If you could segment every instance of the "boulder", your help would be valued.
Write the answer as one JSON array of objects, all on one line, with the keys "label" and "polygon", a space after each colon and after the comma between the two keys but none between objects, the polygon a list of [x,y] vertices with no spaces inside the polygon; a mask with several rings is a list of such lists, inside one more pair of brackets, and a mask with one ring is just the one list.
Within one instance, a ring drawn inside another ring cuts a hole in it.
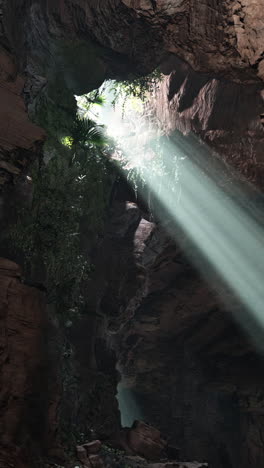
[{"label": "boulder", "polygon": [[147,459],[152,460],[156,460],[160,459],[161,455],[164,450],[166,446],[166,441],[162,440],[160,432],[155,428],[141,421],[135,421],[132,427],[127,436],[128,440],[128,446],[132,449],[134,453],[141,455]]},{"label": "boulder", "polygon": [[89,455],[89,459],[90,465],[88,465],[92,468],[105,468],[105,466],[104,462],[100,456],[95,454],[90,456]]},{"label": "boulder", "polygon": [[105,465],[102,459],[98,454],[101,448],[102,443],[98,440],[96,440],[76,447],[77,456],[78,460],[82,463],[84,468],[105,468]]},{"label": "boulder", "polygon": [[78,460],[86,466],[89,466],[89,461],[87,456],[87,452],[85,448],[82,446],[77,446],[76,449],[77,456]]},{"label": "boulder", "polygon": [[22,274],[21,268],[17,264],[12,261],[11,261],[8,259],[0,257],[0,274],[1,276],[16,277],[20,278]]},{"label": "boulder", "polygon": [[88,455],[96,454],[100,451],[102,444],[100,440],[95,440],[88,443],[83,444],[83,446],[86,450]]}]

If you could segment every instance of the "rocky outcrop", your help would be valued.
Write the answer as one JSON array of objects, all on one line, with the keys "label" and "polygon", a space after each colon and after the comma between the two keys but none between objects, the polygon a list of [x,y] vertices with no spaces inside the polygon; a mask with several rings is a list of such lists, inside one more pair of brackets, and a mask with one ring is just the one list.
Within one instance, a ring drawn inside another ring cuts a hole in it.
[{"label": "rocky outcrop", "polygon": [[0,114],[0,187],[6,183],[13,182],[35,157],[40,144],[44,140],[45,133],[42,129],[30,122],[22,95],[25,79],[18,73],[18,69],[14,61],[14,57],[10,55],[6,50],[0,48],[0,99],[1,103]]},{"label": "rocky outcrop", "polygon": [[[244,86],[240,84],[228,82],[220,79],[214,78],[207,74],[197,74],[185,63],[174,58],[167,62],[164,70],[167,74],[160,86],[156,89],[155,94],[150,104],[150,109],[163,131],[171,136],[175,131],[185,134],[192,134],[207,144],[211,154],[220,155],[220,159],[225,162],[248,180],[263,189],[264,162],[263,157],[264,129],[260,119],[264,109],[264,101],[262,95],[263,85]],[[175,140],[177,145],[177,135],[175,132]]]},{"label": "rocky outcrop", "polygon": [[[76,0],[68,2],[64,1],[58,3],[47,1],[46,6],[36,1],[29,6],[25,1],[19,11],[27,13],[26,24],[29,28],[31,38],[27,37],[30,52],[38,50],[37,62],[47,66],[48,57],[56,64],[63,58],[56,55],[62,51],[61,46],[67,47],[68,61],[62,60],[68,81],[75,84],[78,73],[79,89],[88,71],[89,51],[87,47],[90,39],[97,44],[97,58],[101,54],[101,70],[103,74],[108,70],[124,72],[133,65],[138,70],[149,70],[169,54],[174,54],[186,61],[197,71],[220,73],[240,80],[254,81],[263,76],[263,0],[257,3],[250,0],[237,1],[230,0],[224,4],[217,3],[212,0],[207,0],[202,4],[192,1],[185,2],[181,1],[174,2],[163,0],[112,0],[102,1],[92,0],[88,3],[84,0]],[[74,56],[70,55],[77,46],[79,41],[78,53],[85,52],[85,60],[78,63],[78,69],[74,70]],[[6,5],[7,18],[11,16],[11,8]],[[14,27],[7,32],[11,41],[10,34],[14,31]],[[13,37],[19,38],[18,33]],[[18,2],[13,1],[13,6]]]},{"label": "rocky outcrop", "polygon": [[165,0],[123,0],[123,3],[136,12],[137,16],[145,21],[151,27],[158,30],[162,27],[162,42],[163,50],[174,54],[186,61],[197,71],[220,73],[230,77],[238,77],[240,71],[244,70],[244,78],[240,73],[240,78],[250,80],[251,73],[250,66],[256,69],[259,77],[263,79],[263,36],[262,32],[263,24],[263,1],[255,2],[250,0],[230,1],[223,3],[207,0],[201,4],[194,1],[177,1],[173,2]]},{"label": "rocky outcrop", "polygon": [[101,447],[101,442],[98,440],[83,445],[81,446],[77,446],[77,454],[78,460],[82,463],[84,468],[104,468],[105,466],[103,461],[99,454]]},{"label": "rocky outcrop", "polygon": [[127,434],[127,442],[130,449],[135,453],[144,457],[149,460],[159,460],[166,447],[166,441],[162,440],[160,431],[140,421],[135,421],[132,427]]}]

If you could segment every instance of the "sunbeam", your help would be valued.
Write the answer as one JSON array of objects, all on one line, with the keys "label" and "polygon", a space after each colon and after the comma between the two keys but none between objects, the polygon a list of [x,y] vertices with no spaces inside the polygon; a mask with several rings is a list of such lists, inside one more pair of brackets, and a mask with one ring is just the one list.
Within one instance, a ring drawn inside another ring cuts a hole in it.
[{"label": "sunbeam", "polygon": [[[117,159],[122,158],[127,162],[126,168],[137,168],[144,184],[161,207],[156,214],[163,221],[169,221],[180,227],[188,237],[195,248],[195,254],[191,257],[207,280],[215,286],[216,276],[234,295],[241,305],[240,309],[235,307],[236,318],[251,336],[260,349],[264,351],[263,333],[264,329],[264,313],[263,309],[264,297],[263,279],[264,275],[264,257],[263,228],[254,212],[255,208],[248,195],[234,179],[226,181],[222,174],[223,169],[207,148],[189,140],[182,136],[171,138],[161,138],[143,113],[134,112],[129,109],[124,119],[119,105],[113,109],[110,104],[105,106],[100,116],[100,122],[104,124],[109,135],[117,139],[119,151],[113,156]],[[176,238],[177,242],[181,242],[181,237],[177,237],[176,230],[169,229]],[[254,196],[258,193],[252,188]],[[162,155],[162,164],[160,164],[160,155]]]}]

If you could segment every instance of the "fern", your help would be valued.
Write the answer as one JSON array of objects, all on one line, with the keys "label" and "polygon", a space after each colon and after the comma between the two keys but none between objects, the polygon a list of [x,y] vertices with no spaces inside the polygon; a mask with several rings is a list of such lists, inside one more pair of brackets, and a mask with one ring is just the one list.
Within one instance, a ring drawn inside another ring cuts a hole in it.
[{"label": "fern", "polygon": [[70,137],[72,142],[72,146],[78,145],[83,146],[102,146],[106,144],[106,139],[103,133],[103,127],[96,124],[93,120],[89,119],[83,118],[77,115],[74,120],[73,124],[71,128],[69,128]]},{"label": "fern", "polygon": [[[94,121],[76,116],[73,121],[73,125],[69,128],[66,147],[57,143],[52,145],[53,150],[53,157],[45,164],[40,164],[32,173],[34,188],[34,196],[31,210],[21,212],[18,222],[11,230],[11,241],[15,250],[22,250],[26,258],[26,263],[28,267],[40,262],[45,266],[47,279],[48,301],[55,303],[58,311],[65,314],[69,310],[83,307],[82,284],[90,275],[93,267],[87,254],[84,255],[80,237],[84,223],[95,238],[101,233],[104,226],[109,194],[113,177],[113,169],[104,153],[104,139],[102,128],[97,126]],[[32,270],[27,267],[29,276]]]}]

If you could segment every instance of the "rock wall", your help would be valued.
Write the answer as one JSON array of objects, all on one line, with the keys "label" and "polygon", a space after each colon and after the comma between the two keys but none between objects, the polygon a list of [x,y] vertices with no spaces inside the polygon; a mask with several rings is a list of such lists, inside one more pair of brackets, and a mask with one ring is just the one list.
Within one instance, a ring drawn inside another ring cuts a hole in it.
[{"label": "rock wall", "polygon": [[0,185],[7,183],[12,183],[23,170],[36,156],[37,149],[44,138],[45,132],[30,121],[27,112],[22,96],[22,93],[25,81],[19,73],[13,57],[5,49],[0,49],[0,98],[1,102],[0,115]]},{"label": "rock wall", "polygon": [[[30,26],[31,40],[28,35],[28,45],[32,52],[37,49],[41,53],[38,60],[43,60],[48,53],[53,62],[57,60],[55,43],[60,42],[71,35],[71,41],[80,40],[87,41],[91,39],[104,49],[107,66],[106,70],[119,70],[127,73],[127,67],[133,65],[138,70],[143,66],[144,70],[150,69],[171,52],[186,61],[197,71],[218,73],[244,81],[256,81],[263,76],[263,37],[262,33],[263,21],[263,0],[257,2],[250,0],[236,1],[230,0],[224,4],[215,0],[207,0],[201,4],[193,0],[172,2],[167,0],[145,0],[141,1],[129,0],[92,0],[88,3],[84,0],[73,0],[69,2],[25,2],[19,5],[21,14],[27,12],[26,24]],[[18,38],[19,29],[14,35],[14,23],[10,19],[9,38]],[[13,0],[4,10],[11,17],[13,7],[18,5],[17,0]],[[69,70],[72,75],[78,70]],[[86,65],[81,61],[79,68]],[[51,40],[46,42],[47,36]]]},{"label": "rock wall", "polygon": [[0,466],[6,467],[12,461],[10,455],[17,456],[16,466],[24,466],[22,461],[35,451],[41,451],[45,442],[45,438],[48,404],[46,389],[47,380],[46,339],[45,331],[47,324],[47,318],[45,310],[43,293],[35,288],[24,285],[21,281],[21,272],[19,267],[12,262],[1,258],[0,267],[1,295],[0,299],[1,331],[1,419],[0,434],[1,438],[0,459]]},{"label": "rock wall", "polygon": [[138,17],[145,20],[147,24],[158,30],[161,26],[163,30],[162,39],[162,45],[165,50],[174,54],[186,61],[197,71],[209,71],[226,75],[236,78],[240,75],[240,79],[250,81],[253,77],[251,67],[256,70],[259,77],[263,79],[263,35],[261,31],[263,24],[263,0],[256,2],[249,0],[220,2],[213,0],[207,0],[201,4],[194,1],[180,1],[173,2],[165,0],[142,0],[122,0],[128,7],[135,11]]}]

